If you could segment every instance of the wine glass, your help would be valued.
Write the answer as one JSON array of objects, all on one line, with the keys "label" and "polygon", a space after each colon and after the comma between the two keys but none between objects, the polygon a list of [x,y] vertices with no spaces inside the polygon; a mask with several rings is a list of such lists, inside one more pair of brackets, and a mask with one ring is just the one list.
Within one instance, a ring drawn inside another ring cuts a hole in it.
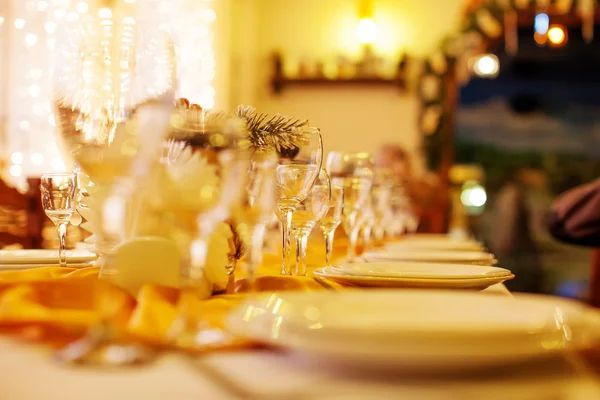
[{"label": "wine glass", "polygon": [[357,255],[356,247],[361,226],[361,209],[368,203],[373,179],[373,160],[371,155],[367,153],[354,153],[336,152],[330,152],[327,158],[326,167],[331,177],[332,184],[344,187],[344,202],[343,223],[344,229],[349,238],[348,252],[346,262],[352,263],[361,260]]},{"label": "wine glass", "polygon": [[256,268],[262,263],[262,249],[267,225],[272,219],[275,207],[276,195],[276,185],[275,168],[277,164],[277,157],[275,153],[266,151],[258,151],[253,154],[247,177],[245,191],[242,195],[240,210],[240,222],[245,225],[250,235],[250,242],[245,255],[250,291],[255,289]]},{"label": "wine glass", "polygon": [[[69,163],[76,162],[93,183],[98,226],[98,250],[101,255],[107,255],[110,249],[108,233],[114,220],[106,201],[122,181],[133,176],[137,178],[145,176],[152,162],[158,158],[163,138],[169,124],[177,83],[174,46],[167,32],[154,27],[142,19],[125,18],[118,20],[109,16],[96,18],[91,15],[84,15],[77,21],[63,24],[57,36],[57,48],[54,69],[54,87],[53,96],[54,112],[60,148]],[[103,256],[101,267],[101,276],[107,278],[117,273]]]},{"label": "wine glass", "polygon": [[[180,300],[179,314],[170,329],[169,338],[179,347],[192,348],[198,344],[199,322],[192,316],[192,306],[198,299],[197,295],[204,283],[209,241],[217,226],[231,217],[233,212],[240,207],[250,164],[250,144],[245,134],[245,126],[242,120],[220,113],[206,111],[194,106],[190,107],[185,103],[179,103],[175,120],[179,121],[171,130],[169,141],[170,153],[165,161],[168,165],[167,171],[175,178],[172,182],[174,186],[167,200],[172,211],[182,223],[190,225],[193,235],[187,254],[182,254],[182,288]],[[252,223],[257,223],[257,217]]]},{"label": "wine glass", "polygon": [[320,221],[319,225],[324,236],[326,248],[326,265],[331,266],[332,262],[333,244],[335,231],[340,224],[342,220],[344,204],[344,188],[341,186],[331,185],[331,198],[328,210],[325,216]]},{"label": "wine glass", "polygon": [[185,286],[191,289],[198,285],[203,279],[209,241],[217,225],[225,221],[232,215],[232,211],[239,206],[243,194],[250,164],[249,142],[245,135],[244,123],[237,118],[220,113],[207,111],[180,102],[174,120],[181,121],[171,128],[169,139],[169,154],[165,161],[168,165],[167,172],[172,178],[173,189],[167,197],[169,207],[179,220],[190,224],[194,237],[190,244],[188,254],[183,254],[182,276]]},{"label": "wine glass", "polygon": [[297,205],[292,218],[292,227],[296,240],[296,271],[295,275],[302,276],[307,275],[306,266],[306,250],[308,237],[314,227],[328,212],[331,196],[331,187],[329,177],[325,169],[321,169],[315,182],[307,197]]},{"label": "wine glass", "polygon": [[42,174],[40,186],[42,204],[46,214],[52,221],[57,228],[59,243],[59,263],[60,267],[67,267],[66,252],[66,240],[67,226],[75,210],[75,190],[76,188],[75,175],[67,173]]},{"label": "wine glass", "polygon": [[372,234],[375,223],[375,214],[373,208],[373,204],[372,191],[368,197],[366,202],[359,212],[358,220],[361,227],[362,232],[363,244],[363,252],[372,251]]},{"label": "wine glass", "polygon": [[299,135],[297,143],[291,148],[280,148],[278,152],[279,158],[276,170],[277,188],[277,203],[278,211],[281,216],[282,228],[282,275],[291,274],[290,261],[290,243],[293,213],[298,204],[306,198],[320,172],[323,156],[323,150],[321,134],[317,128],[303,127]]},{"label": "wine glass", "polygon": [[392,189],[394,185],[395,179],[391,170],[386,168],[375,168],[375,178],[372,190],[372,205],[374,213],[374,226],[373,226],[376,245],[380,245],[383,243],[385,234],[385,228],[392,216],[391,211],[391,201]]}]

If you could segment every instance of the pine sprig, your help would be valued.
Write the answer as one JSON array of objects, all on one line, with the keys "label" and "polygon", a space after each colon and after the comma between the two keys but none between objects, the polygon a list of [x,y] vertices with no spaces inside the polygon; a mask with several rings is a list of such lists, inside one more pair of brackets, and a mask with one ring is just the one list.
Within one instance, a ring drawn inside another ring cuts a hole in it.
[{"label": "pine sprig", "polygon": [[272,116],[265,113],[258,113],[253,107],[241,105],[237,109],[235,115],[246,122],[246,127],[251,145],[256,150],[266,150],[273,149],[280,151],[283,149],[294,149],[300,145],[304,129],[308,127],[308,120],[301,120],[276,114]]}]

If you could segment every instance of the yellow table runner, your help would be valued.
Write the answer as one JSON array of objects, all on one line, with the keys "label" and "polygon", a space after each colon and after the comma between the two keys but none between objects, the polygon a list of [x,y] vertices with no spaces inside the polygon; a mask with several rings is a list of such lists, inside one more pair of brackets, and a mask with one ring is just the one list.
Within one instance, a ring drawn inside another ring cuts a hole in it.
[{"label": "yellow table runner", "polygon": [[[178,308],[189,305],[188,301],[177,289],[156,285],[144,285],[135,297],[120,288],[98,279],[98,267],[93,267],[81,269],[51,267],[36,269],[0,272],[0,332],[15,335],[29,340],[60,344],[85,334],[88,329],[101,321],[102,315],[109,313],[119,327],[127,334],[139,339],[162,345],[166,344],[167,333],[178,313]],[[267,254],[258,275],[257,284],[258,291],[305,290],[318,290],[343,288],[338,284],[331,282],[324,284],[312,277],[280,276],[280,255]],[[207,329],[224,328],[224,318],[244,297],[247,283],[242,276],[236,282],[236,294],[220,295],[201,301],[195,301],[190,309],[199,322],[206,322]],[[308,255],[309,273],[324,259],[324,249],[314,245]],[[229,347],[248,343],[228,341],[221,347]],[[243,271],[237,271],[236,275],[241,276]],[[213,348],[220,348],[218,342]]]}]

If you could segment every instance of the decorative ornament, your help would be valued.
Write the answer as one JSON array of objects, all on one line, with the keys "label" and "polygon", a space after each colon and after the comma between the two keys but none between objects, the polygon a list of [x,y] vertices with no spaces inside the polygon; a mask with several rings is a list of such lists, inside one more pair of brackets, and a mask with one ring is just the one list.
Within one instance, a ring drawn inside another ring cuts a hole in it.
[{"label": "decorative ornament", "polygon": [[476,20],[478,26],[485,35],[491,38],[498,38],[502,33],[502,25],[487,9],[483,9],[478,10],[475,16]]},{"label": "decorative ornament", "polygon": [[440,52],[436,52],[429,60],[429,64],[432,71],[436,74],[440,76],[445,74],[448,70],[448,63],[444,53]]},{"label": "decorative ornament", "polygon": [[592,41],[594,36],[594,18],[596,2],[595,0],[579,0],[578,4],[578,10],[581,16],[582,22],[582,35],[585,41],[588,43]]},{"label": "decorative ornament", "polygon": [[421,122],[422,126],[422,130],[426,136],[430,136],[435,133],[438,129],[440,124],[442,113],[442,108],[440,104],[436,104],[430,106],[426,108],[422,116],[422,120]]},{"label": "decorative ornament", "polygon": [[423,78],[421,84],[420,91],[423,98],[427,101],[433,101],[441,96],[441,87],[442,83],[440,77],[433,75],[428,75]]},{"label": "decorative ornament", "polygon": [[507,54],[513,56],[517,54],[518,50],[518,36],[517,17],[517,13],[513,10],[505,11],[504,16],[505,47]]}]

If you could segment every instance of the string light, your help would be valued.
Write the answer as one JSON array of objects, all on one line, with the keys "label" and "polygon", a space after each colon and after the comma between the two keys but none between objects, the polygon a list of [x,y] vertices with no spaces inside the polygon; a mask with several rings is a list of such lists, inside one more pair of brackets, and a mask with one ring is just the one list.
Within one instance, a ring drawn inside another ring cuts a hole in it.
[{"label": "string light", "polygon": [[78,2],[76,6],[76,10],[79,14],[83,14],[87,12],[89,7],[87,2],[81,1],[79,2]]},{"label": "string light", "polygon": [[20,30],[21,29],[25,26],[25,20],[21,18],[17,18],[16,20],[15,18],[14,24],[15,28]]},{"label": "string light", "polygon": [[550,43],[555,46],[560,46],[565,44],[567,38],[566,31],[563,26],[557,25],[553,25],[549,28],[547,36]]},{"label": "string light", "polygon": [[545,35],[548,31],[549,27],[549,19],[548,15],[544,13],[541,13],[536,15],[534,22],[534,28],[535,32],[541,35]]},{"label": "string light", "polygon": [[498,57],[493,54],[487,54],[477,57],[472,60],[472,67],[475,74],[481,77],[490,78],[496,77],[499,72],[499,61]]},{"label": "string light", "polygon": [[41,0],[37,2],[36,6],[37,10],[41,12],[45,11],[48,7],[48,2],[43,0]]},{"label": "string light", "polygon": [[[56,34],[61,26],[76,20],[97,16],[101,21],[101,34],[114,35],[113,17],[123,22],[122,40],[133,40],[137,23],[133,13],[135,0],[111,1],[111,8],[104,6],[107,2],[100,0],[33,0],[11,2],[11,18],[0,16],[0,25],[8,20],[13,31],[9,37],[13,43],[14,53],[10,54],[10,76],[14,89],[9,96],[15,112],[9,115],[7,141],[10,157],[9,174],[17,184],[22,184],[25,178],[50,171],[64,171],[69,168],[61,158],[57,147],[54,133],[56,122],[51,109],[52,77],[53,53],[57,47]],[[215,60],[212,25],[218,16],[213,9],[211,0],[146,0],[153,6],[143,7],[144,18],[156,18],[156,27],[162,26],[175,38],[177,47],[179,87],[178,94],[207,109],[214,107],[216,92],[213,83],[215,76]],[[120,80],[120,90],[130,90],[128,81]],[[107,90],[114,90],[112,81],[107,80]],[[116,10],[123,10],[118,15]]]}]

